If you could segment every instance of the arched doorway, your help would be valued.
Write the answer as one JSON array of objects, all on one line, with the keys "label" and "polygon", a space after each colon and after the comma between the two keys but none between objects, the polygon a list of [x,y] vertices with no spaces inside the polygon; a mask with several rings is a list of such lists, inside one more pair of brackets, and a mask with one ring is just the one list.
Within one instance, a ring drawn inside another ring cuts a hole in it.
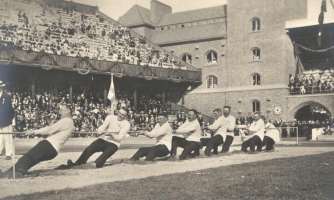
[{"label": "arched doorway", "polygon": [[306,105],[297,110],[296,114],[295,115],[295,119],[297,119],[299,121],[321,121],[319,122],[325,121],[330,119],[331,115],[331,113],[325,107],[320,104],[315,103],[311,103],[311,104]]},{"label": "arched doorway", "polygon": [[324,106],[318,103],[312,102],[308,102],[310,103],[305,104],[298,108],[298,109],[295,114],[295,118],[297,121],[298,131],[298,135],[300,136],[304,136],[308,139],[311,139],[312,129],[315,128],[325,127],[327,122],[331,119],[331,114],[329,110]]}]

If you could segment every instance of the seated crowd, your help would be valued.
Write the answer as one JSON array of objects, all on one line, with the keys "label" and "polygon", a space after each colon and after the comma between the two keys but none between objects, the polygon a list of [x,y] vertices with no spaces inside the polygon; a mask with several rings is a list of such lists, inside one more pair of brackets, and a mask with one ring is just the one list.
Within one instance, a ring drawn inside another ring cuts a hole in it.
[{"label": "seated crowd", "polygon": [[[97,129],[103,122],[107,114],[107,111],[110,106],[104,102],[103,98],[91,97],[85,94],[73,95],[71,98],[69,93],[61,92],[54,93],[44,92],[34,95],[33,94],[21,91],[14,90],[10,92],[14,109],[16,114],[15,119],[15,130],[19,132],[40,128],[50,124],[59,118],[57,114],[57,105],[62,104],[68,104],[73,111],[73,119],[75,127],[75,132],[81,132],[83,136],[90,132],[95,132]],[[129,121],[133,130],[149,130],[153,128],[157,121],[158,114],[166,114],[170,112],[170,108],[168,103],[163,105],[161,100],[157,97],[151,96],[143,96],[139,97],[139,103],[136,110],[134,107],[129,97],[125,95],[120,95],[117,105],[118,108],[125,107],[128,109],[129,115]],[[77,134],[76,136],[81,136]]]},{"label": "seated crowd", "polygon": [[[0,22],[0,42],[6,42],[7,45],[11,45],[22,50],[74,57],[87,57],[91,59],[126,63],[137,65],[147,65],[155,67],[186,69],[185,63],[158,47],[156,47],[149,43],[142,37],[133,33],[129,29],[106,17],[98,11],[94,13],[87,13],[79,12],[74,9],[57,8],[52,6],[44,6],[32,1],[26,8],[27,10],[19,10],[17,15],[9,17],[6,21]],[[32,12],[28,9],[32,9],[36,12]]]},{"label": "seated crowd", "polygon": [[298,94],[302,95],[305,94],[326,93],[330,93],[334,92],[334,69],[328,69],[323,71],[319,70],[312,70],[306,71],[300,74],[296,74],[295,76],[291,75],[290,74],[289,81],[289,85],[290,93],[293,94]]}]

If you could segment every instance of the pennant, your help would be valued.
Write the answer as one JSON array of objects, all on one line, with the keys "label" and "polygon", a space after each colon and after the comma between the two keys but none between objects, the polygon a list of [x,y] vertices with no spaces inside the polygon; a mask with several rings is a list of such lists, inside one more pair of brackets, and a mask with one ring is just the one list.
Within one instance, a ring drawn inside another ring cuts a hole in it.
[{"label": "pennant", "polygon": [[296,70],[295,74],[297,75],[303,73],[304,71],[304,67],[302,62],[301,61],[300,56],[299,56],[301,52],[300,51],[300,50],[296,44],[294,42],[293,46],[294,44],[294,50],[295,60]]},{"label": "pennant", "polygon": [[111,74],[111,78],[110,85],[107,97],[110,101],[111,102],[111,106],[112,108],[115,103],[116,103],[117,99],[116,101],[116,96],[114,84],[114,78],[113,74]]}]

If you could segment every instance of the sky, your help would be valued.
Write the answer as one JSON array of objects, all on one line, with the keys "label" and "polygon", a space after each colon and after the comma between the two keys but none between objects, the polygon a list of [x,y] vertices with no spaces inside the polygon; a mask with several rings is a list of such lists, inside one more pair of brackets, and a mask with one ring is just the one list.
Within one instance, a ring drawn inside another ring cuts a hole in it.
[{"label": "sky", "polygon": [[[137,4],[149,9],[151,0],[71,0],[81,3],[96,6],[98,6],[101,11],[106,14],[110,17],[116,20],[132,7],[133,5]],[[171,6],[174,12],[197,9],[202,8],[215,6],[222,5],[226,4],[227,0],[158,0],[164,3]],[[292,20],[289,26],[295,27],[296,26],[305,25],[318,24],[318,17],[320,10],[321,0],[307,0],[308,6],[308,15],[306,19],[298,20]],[[334,0],[327,0],[327,13],[325,13],[325,18],[324,23],[334,22],[334,9],[331,3],[334,2]]]},{"label": "sky", "polygon": [[[147,8],[151,7],[150,6],[150,1],[152,0],[72,0],[74,1],[85,4],[96,6],[98,6],[101,11],[106,14],[110,17],[116,20],[121,16],[129,9],[134,5],[137,4]],[[226,3],[226,0],[159,0],[162,2],[166,4],[171,6],[174,12],[197,9],[202,8],[215,6],[222,5]]]}]

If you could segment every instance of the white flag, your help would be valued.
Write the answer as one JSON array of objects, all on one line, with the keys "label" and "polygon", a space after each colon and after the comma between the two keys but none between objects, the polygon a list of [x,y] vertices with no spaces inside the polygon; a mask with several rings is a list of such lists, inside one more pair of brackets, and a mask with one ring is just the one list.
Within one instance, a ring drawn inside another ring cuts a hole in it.
[{"label": "white flag", "polygon": [[115,88],[114,85],[113,74],[111,74],[111,80],[108,94],[107,98],[111,101],[111,106],[116,100]]}]

